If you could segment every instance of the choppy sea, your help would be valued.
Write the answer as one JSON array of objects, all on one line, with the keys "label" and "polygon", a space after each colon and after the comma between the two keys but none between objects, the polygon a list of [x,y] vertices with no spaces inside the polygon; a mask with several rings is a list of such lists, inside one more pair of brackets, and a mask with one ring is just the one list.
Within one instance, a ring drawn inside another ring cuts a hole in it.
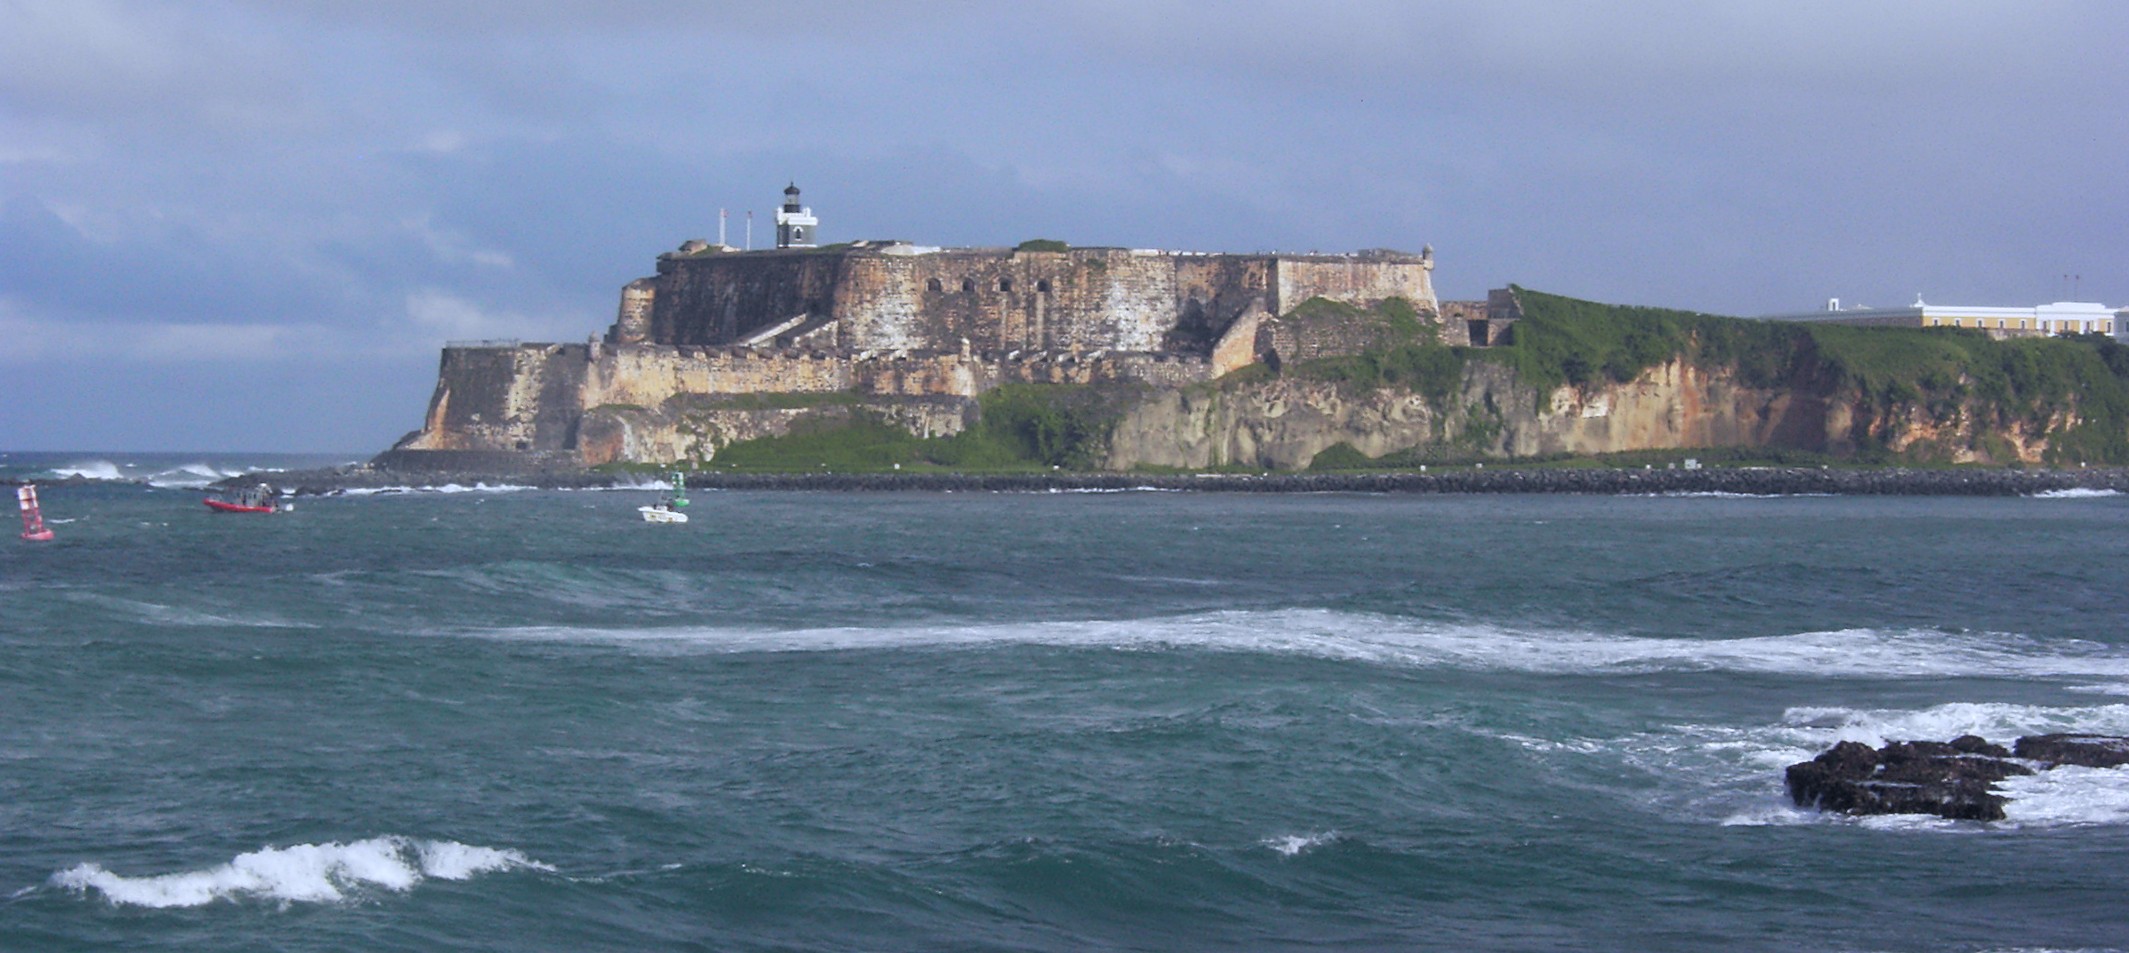
[{"label": "choppy sea", "polygon": [[54,950],[2085,950],[2129,948],[2129,771],[2063,769],[2009,783],[2009,819],[1994,823],[1828,817],[1787,803],[1781,769],[1836,742],[2129,729],[2129,497],[2085,493],[2019,498],[1235,495],[1162,492],[824,494],[696,491],[688,525],[642,523],[651,490],[391,492],[300,500],[291,514],[216,515],[196,487],[224,475],[341,460],[9,454],[0,477],[97,479],[43,490],[52,543],[0,539],[0,950]]}]

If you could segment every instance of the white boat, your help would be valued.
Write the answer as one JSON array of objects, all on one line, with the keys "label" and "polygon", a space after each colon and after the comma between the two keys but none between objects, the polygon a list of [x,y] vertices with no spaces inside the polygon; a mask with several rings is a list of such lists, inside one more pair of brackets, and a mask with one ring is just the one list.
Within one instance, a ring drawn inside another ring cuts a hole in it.
[{"label": "white boat", "polygon": [[685,523],[689,520],[683,509],[689,505],[685,492],[685,475],[676,470],[671,476],[670,489],[657,503],[638,507],[639,512],[646,522],[661,523]]},{"label": "white boat", "polygon": [[672,508],[662,503],[637,507],[645,522],[660,523],[688,523],[688,515]]}]

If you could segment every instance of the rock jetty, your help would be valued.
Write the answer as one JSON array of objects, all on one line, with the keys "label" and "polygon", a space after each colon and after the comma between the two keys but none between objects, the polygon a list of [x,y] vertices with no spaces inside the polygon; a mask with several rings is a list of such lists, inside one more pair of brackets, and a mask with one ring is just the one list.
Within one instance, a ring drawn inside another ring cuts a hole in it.
[{"label": "rock jetty", "polygon": [[[1441,494],[1496,494],[1557,493],[1609,495],[1649,494],[2016,496],[2074,489],[2129,491],[2129,469],[2105,468],[2062,470],[1754,467],[1671,469],[1483,467],[1430,471],[1302,473],[1037,473],[981,474],[874,472],[733,473],[710,469],[690,471],[685,478],[691,488],[822,491],[974,491],[1019,492],[1150,489],[1231,492],[1321,492]],[[513,484],[549,488],[620,487],[660,476],[649,472],[613,472],[547,464],[512,465],[509,454],[467,454],[468,459],[444,467],[402,467],[384,461],[327,470],[260,475],[300,495],[318,495],[356,488]],[[234,485],[259,479],[243,477],[228,482]]]},{"label": "rock jetty", "polygon": [[1786,783],[1795,805],[1856,815],[1919,814],[1962,820],[2002,820],[2008,798],[1994,791],[1995,782],[2064,765],[2111,768],[2129,764],[2129,737],[2078,734],[2053,734],[2021,737],[2011,750],[1970,734],[1946,742],[1920,741],[1892,742],[1876,749],[1858,742],[1844,740],[1812,760],[1792,765],[1786,771]]}]

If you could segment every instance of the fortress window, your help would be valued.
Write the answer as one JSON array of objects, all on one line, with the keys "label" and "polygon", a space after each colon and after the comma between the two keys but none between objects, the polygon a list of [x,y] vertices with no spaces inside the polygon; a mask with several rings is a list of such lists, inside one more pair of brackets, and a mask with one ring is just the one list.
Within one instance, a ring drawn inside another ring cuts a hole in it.
[{"label": "fortress window", "polygon": [[1037,282],[1037,292],[1047,294],[1051,292],[1051,284],[1046,278]]},{"label": "fortress window", "polygon": [[974,279],[965,279],[962,283],[962,292],[974,292],[976,289]]},{"label": "fortress window", "polygon": [[927,290],[936,293],[942,291],[942,282],[935,277],[927,280]]},{"label": "fortress window", "polygon": [[998,290],[1002,292],[1010,292],[1012,289],[1012,282],[1010,278],[1001,278],[998,285]]}]

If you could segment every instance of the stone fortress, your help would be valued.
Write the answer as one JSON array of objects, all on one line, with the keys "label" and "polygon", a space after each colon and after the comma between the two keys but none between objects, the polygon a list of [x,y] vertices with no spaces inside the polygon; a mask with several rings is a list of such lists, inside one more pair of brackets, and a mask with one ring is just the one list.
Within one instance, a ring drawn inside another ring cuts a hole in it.
[{"label": "stone fortress", "polygon": [[1433,252],[1364,251],[1350,254],[1225,254],[1068,246],[1035,240],[1014,248],[939,248],[889,240],[818,245],[818,222],[793,185],[785,190],[774,250],[743,251],[694,239],[658,258],[656,274],[625,285],[616,320],[603,338],[579,344],[476,342],[449,344],[423,427],[389,453],[400,461],[504,453],[575,467],[615,462],[703,462],[730,441],[786,433],[794,421],[828,404],[863,407],[922,436],[949,436],[974,422],[976,396],[1008,382],[1088,384],[1127,382],[1172,389],[1211,380],[1252,364],[1354,352],[1372,342],[1353,322],[1289,319],[1296,306],[1317,297],[1364,308],[1401,298],[1448,344],[1483,346],[1499,339],[1513,316],[1513,297],[1499,292],[1488,302],[1439,302],[1433,289]]}]

